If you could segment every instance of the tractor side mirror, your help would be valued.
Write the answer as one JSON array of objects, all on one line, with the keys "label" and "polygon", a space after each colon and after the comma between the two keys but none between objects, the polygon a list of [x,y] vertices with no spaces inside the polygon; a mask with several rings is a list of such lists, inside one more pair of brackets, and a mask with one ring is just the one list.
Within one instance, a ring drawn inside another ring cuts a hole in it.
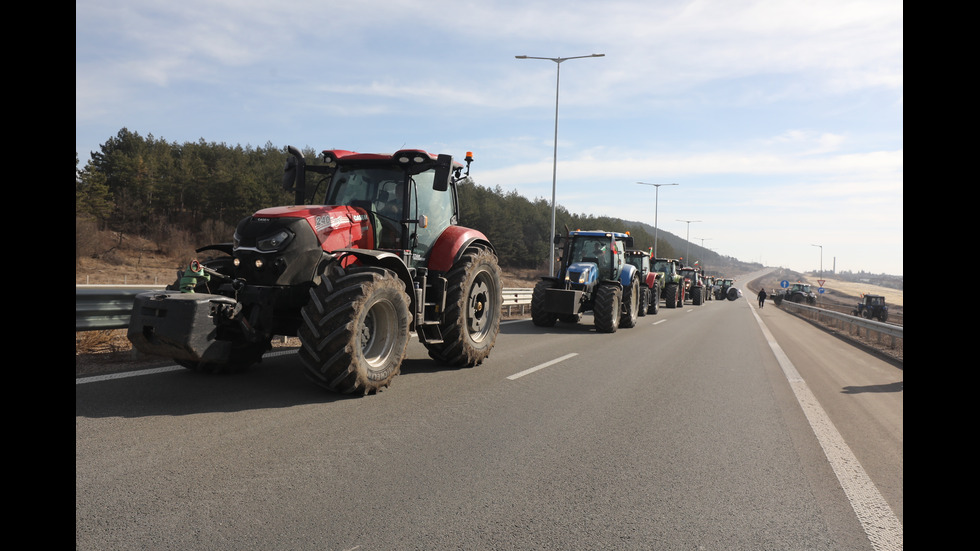
[{"label": "tractor side mirror", "polygon": [[282,177],[282,188],[286,191],[292,191],[295,189],[296,169],[296,162],[295,158],[291,156],[287,158]]},{"label": "tractor side mirror", "polygon": [[282,184],[286,191],[294,191],[295,198],[294,200],[296,204],[300,205],[305,203],[305,195],[306,167],[302,152],[294,146],[287,146],[285,150],[290,154],[285,165]]},{"label": "tractor side mirror", "polygon": [[436,191],[445,191],[448,189],[451,175],[452,163],[452,156],[445,154],[439,154],[436,161],[435,172],[433,183],[433,189]]}]

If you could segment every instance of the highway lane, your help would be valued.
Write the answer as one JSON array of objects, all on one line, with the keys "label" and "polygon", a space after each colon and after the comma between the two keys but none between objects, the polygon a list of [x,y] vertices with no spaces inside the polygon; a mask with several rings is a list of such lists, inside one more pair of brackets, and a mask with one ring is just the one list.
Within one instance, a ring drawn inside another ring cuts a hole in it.
[{"label": "highway lane", "polygon": [[[325,394],[305,380],[296,356],[271,357],[247,373],[229,377],[205,377],[186,370],[76,385],[76,548],[81,549],[600,549],[874,549],[746,300],[711,302],[640,318],[639,326],[609,335],[594,333],[589,315],[578,325],[542,329],[525,322],[505,324],[489,361],[474,369],[444,369],[432,363],[417,342],[391,388],[378,396],[351,398]],[[835,423],[849,440],[894,431],[866,426],[866,414],[895,415],[866,402],[898,394],[898,419],[880,422],[898,433],[898,474],[887,460],[873,460],[874,446],[857,452],[873,476],[892,477],[875,485],[896,490],[901,511],[901,392],[859,392],[868,384],[841,384],[846,371],[825,377],[814,394],[842,399],[828,409],[846,419]],[[802,374],[812,369],[804,353],[794,360]],[[835,340],[829,346],[854,355],[854,348]],[[790,334],[821,332],[806,324]],[[763,318],[791,315],[764,309]]]}]

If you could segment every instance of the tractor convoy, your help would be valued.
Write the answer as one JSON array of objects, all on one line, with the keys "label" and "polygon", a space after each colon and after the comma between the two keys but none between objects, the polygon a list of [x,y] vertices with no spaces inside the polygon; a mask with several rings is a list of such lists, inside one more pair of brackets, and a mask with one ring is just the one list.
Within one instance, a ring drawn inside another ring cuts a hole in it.
[{"label": "tractor convoy", "polygon": [[[190,370],[211,373],[237,372],[262,360],[276,336],[295,336],[301,343],[298,353],[308,379],[332,392],[367,395],[383,391],[400,372],[411,335],[415,334],[432,359],[450,366],[473,367],[487,360],[499,333],[502,301],[501,275],[494,246],[483,232],[459,225],[458,187],[470,181],[471,152],[466,154],[465,165],[447,155],[406,148],[393,154],[367,154],[344,150],[326,150],[309,163],[299,149],[289,146],[282,186],[294,195],[293,205],[264,208],[241,220],[228,242],[205,245],[165,290],[140,293],[134,300],[127,335],[138,352],[171,358]],[[667,308],[681,308],[688,298],[694,306],[714,298],[728,298],[725,280],[706,277],[699,268],[683,267],[678,259],[654,258],[650,252],[633,249],[633,238],[627,233],[599,230],[567,231],[554,239],[561,251],[557,273],[540,278],[531,295],[531,320],[538,327],[580,323],[585,312],[592,312],[595,329],[603,334],[635,326],[639,317],[658,314],[661,299]]]}]

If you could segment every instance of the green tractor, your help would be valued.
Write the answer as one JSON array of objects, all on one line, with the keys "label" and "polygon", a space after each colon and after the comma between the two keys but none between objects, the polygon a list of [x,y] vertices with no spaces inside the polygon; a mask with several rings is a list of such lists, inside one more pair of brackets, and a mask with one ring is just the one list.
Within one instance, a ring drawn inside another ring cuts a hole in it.
[{"label": "green tractor", "polygon": [[652,271],[658,273],[657,279],[662,282],[660,292],[660,296],[665,302],[666,308],[674,308],[683,307],[686,289],[685,282],[685,278],[680,274],[681,266],[680,261],[676,259],[656,258],[653,262]]},{"label": "green tractor", "polygon": [[816,296],[811,289],[810,285],[802,282],[798,282],[792,284],[789,288],[773,297],[774,302],[778,307],[784,300],[799,304],[816,305]]},{"label": "green tractor", "polygon": [[639,269],[626,261],[626,251],[634,242],[629,234],[599,230],[595,231],[570,231],[566,237],[556,236],[556,244],[565,242],[558,276],[544,276],[534,287],[531,304],[532,322],[540,327],[552,327],[559,321],[578,324],[584,311],[592,311],[597,332],[613,333],[621,326],[627,328],[635,326],[639,311],[640,286]]},{"label": "green tractor", "polygon": [[734,285],[734,278],[719,278],[715,280],[715,298],[718,300],[724,300],[735,301],[739,296],[740,292]]}]

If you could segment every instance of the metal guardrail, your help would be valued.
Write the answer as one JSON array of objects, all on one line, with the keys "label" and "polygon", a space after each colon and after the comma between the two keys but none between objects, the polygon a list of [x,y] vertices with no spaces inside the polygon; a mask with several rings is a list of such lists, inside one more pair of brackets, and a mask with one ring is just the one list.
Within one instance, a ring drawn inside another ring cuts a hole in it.
[{"label": "metal guardrail", "polygon": [[[109,286],[91,285],[76,285],[76,331],[123,329],[128,328],[134,297],[143,292],[165,289],[164,285],[154,286],[122,285]],[[509,316],[513,307],[520,307],[523,315],[525,306],[530,306],[532,289],[514,288],[503,288],[502,309],[506,308]]]},{"label": "metal guardrail", "polygon": [[525,313],[525,306],[530,306],[533,288],[503,288],[502,293],[503,297],[502,306],[507,309],[507,315],[511,315],[513,307],[520,306],[520,311],[522,315]]},{"label": "metal guardrail", "polygon": [[788,301],[784,301],[778,306],[798,315],[832,327],[848,334],[858,336],[863,332],[865,337],[870,339],[875,334],[880,342],[885,337],[890,339],[889,345],[894,348],[900,345],[899,339],[903,340],[903,326],[896,325],[870,320],[864,318]]},{"label": "metal guardrail", "polygon": [[89,285],[76,285],[76,331],[122,329],[128,327],[134,299],[136,295],[148,291],[164,289],[164,285],[156,286],[118,285],[112,286]]}]

